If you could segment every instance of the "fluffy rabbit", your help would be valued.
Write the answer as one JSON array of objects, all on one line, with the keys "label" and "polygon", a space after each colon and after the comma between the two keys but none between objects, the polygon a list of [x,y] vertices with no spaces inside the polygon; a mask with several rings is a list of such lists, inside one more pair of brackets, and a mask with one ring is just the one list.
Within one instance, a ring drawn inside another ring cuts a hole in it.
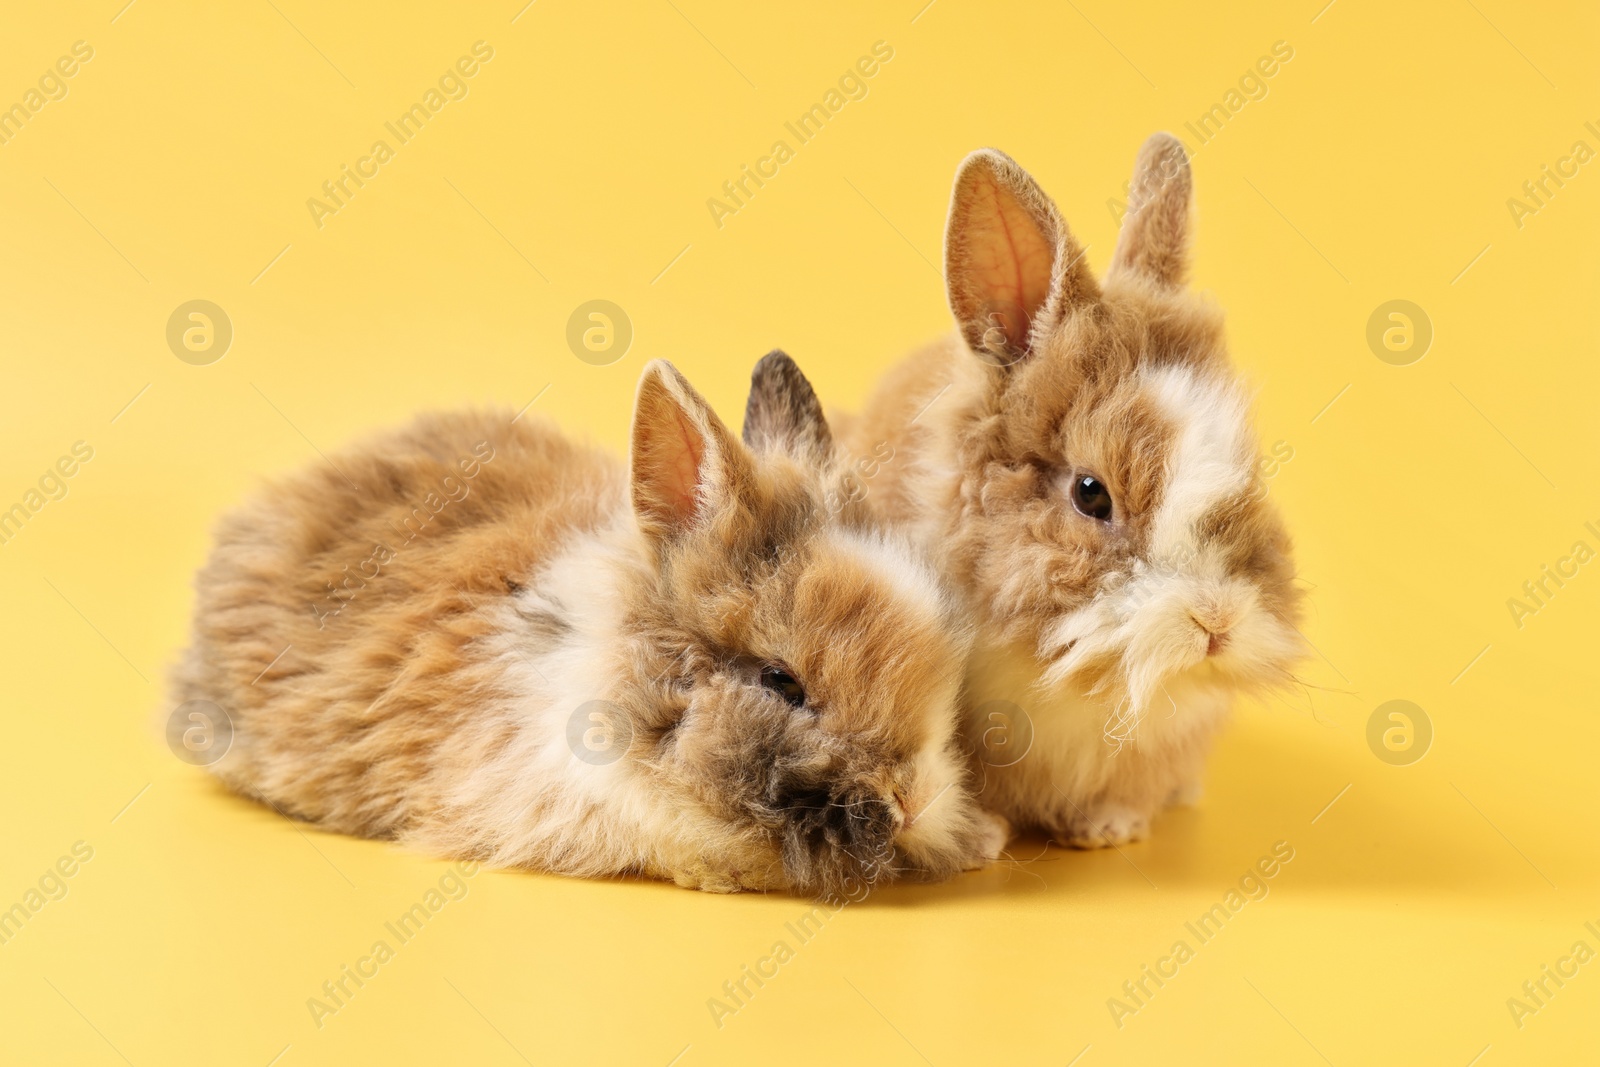
[{"label": "fluffy rabbit", "polygon": [[908,527],[967,600],[979,630],[968,678],[966,734],[986,765],[981,802],[1018,824],[1042,828],[1064,844],[1094,847],[1140,839],[1163,804],[1195,798],[1208,745],[1236,694],[1288,682],[1302,648],[1289,539],[1264,491],[1246,397],[1229,366],[1220,311],[1184,291],[1192,185],[1184,148],[1173,136],[1150,137],[1138,157],[1127,214],[1102,287],[1051,201],[1025,171],[1000,151],[977,151],[957,173],[946,239],[946,278],[959,335],[915,354],[886,377],[860,418],[840,426],[847,452],[896,457],[877,470],[862,503],[883,521]]},{"label": "fluffy rabbit", "polygon": [[846,524],[822,503],[831,475],[832,439],[810,386],[787,356],[773,352],[755,370],[743,445],[669,363],[647,365],[637,391],[629,473],[604,453],[566,441],[553,428],[498,412],[430,416],[278,484],[222,523],[213,556],[199,575],[194,643],[175,673],[178,700],[212,700],[232,716],[234,745],[211,769],[235,790],[334,831],[399,841],[438,854],[590,877],[637,873],[707,890],[786,889],[806,894],[849,892],[902,875],[936,879],[980,864],[1004,845],[1004,828],[972,803],[956,741],[958,689],[969,636],[934,575],[903,543]]}]

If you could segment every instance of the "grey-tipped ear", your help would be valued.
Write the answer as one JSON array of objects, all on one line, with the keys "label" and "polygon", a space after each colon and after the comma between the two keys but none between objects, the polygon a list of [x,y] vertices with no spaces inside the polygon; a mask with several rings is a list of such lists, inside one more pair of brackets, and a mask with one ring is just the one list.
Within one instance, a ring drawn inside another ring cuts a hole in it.
[{"label": "grey-tipped ear", "polygon": [[1136,162],[1127,209],[1108,275],[1138,276],[1170,289],[1183,286],[1188,264],[1192,194],[1191,171],[1183,144],[1169,133],[1156,133],[1144,142]]},{"label": "grey-tipped ear", "polygon": [[743,441],[756,453],[779,451],[819,465],[832,453],[832,438],[821,404],[808,380],[792,359],[780,350],[773,350],[757,362],[753,370],[743,429]]}]

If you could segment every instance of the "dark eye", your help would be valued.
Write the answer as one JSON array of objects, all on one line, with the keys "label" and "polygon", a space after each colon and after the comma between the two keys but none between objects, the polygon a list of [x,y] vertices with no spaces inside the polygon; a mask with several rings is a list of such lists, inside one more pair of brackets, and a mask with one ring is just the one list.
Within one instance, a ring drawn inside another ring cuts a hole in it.
[{"label": "dark eye", "polygon": [[1112,498],[1108,489],[1100,480],[1091,475],[1079,474],[1073,476],[1070,494],[1075,508],[1083,515],[1101,521],[1107,521],[1111,518],[1113,510]]},{"label": "dark eye", "polygon": [[799,681],[786,670],[780,667],[768,666],[761,669],[761,684],[781,697],[790,705],[797,708],[805,705],[806,693]]}]

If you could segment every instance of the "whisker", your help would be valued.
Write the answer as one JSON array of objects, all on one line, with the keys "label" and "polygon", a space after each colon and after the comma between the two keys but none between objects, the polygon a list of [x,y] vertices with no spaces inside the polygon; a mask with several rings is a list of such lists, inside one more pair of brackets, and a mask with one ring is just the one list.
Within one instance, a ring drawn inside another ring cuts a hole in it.
[{"label": "whisker", "polygon": [[1003,862],[996,863],[1007,871],[1018,871],[1035,878],[1043,885],[1049,885],[1043,876],[1028,869],[1029,865],[1039,857],[1024,861],[1016,860],[1003,853],[1001,858]]}]

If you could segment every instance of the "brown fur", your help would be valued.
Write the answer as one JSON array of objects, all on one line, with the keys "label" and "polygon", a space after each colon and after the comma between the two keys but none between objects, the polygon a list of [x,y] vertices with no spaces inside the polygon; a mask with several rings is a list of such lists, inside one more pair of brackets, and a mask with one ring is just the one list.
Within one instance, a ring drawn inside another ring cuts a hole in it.
[{"label": "brown fur", "polygon": [[[1034,719],[1037,749],[1015,766],[987,768],[984,802],[1019,824],[1040,826],[1065,841],[1085,846],[1142,837],[1150,816],[1172,797],[1193,791],[1209,739],[1233,692],[1284,682],[1298,650],[1298,603],[1287,536],[1254,469],[1255,444],[1231,400],[1236,394],[1218,310],[1183,291],[1191,194],[1189,168],[1176,139],[1158,134],[1140,152],[1128,216],[1102,290],[1049,198],[1015,162],[993,150],[969,156],[956,179],[946,246],[946,272],[959,335],[915,354],[890,372],[841,441],[856,455],[887,441],[897,458],[872,485],[866,504],[881,521],[912,531],[967,600],[980,629],[968,680],[968,737],[981,753],[988,724],[974,710],[998,698],[1018,704]],[[1106,484],[1117,505],[1111,522],[1087,518],[1068,501],[1070,480],[1087,472]],[[1183,443],[1189,422],[1218,427],[1223,453]],[[1204,514],[1183,511],[1198,492]],[[1206,498],[1212,480],[1227,489]]]},{"label": "brown fur", "polygon": [[[174,674],[176,700],[211,699],[232,716],[236,742],[212,770],[231,786],[287,814],[354,835],[395,838],[442,855],[586,875],[642,873],[705,889],[778,888],[835,893],[898,876],[945,877],[998,849],[997,826],[974,810],[954,754],[955,700],[965,639],[930,573],[895,542],[848,529],[822,505],[832,471],[807,444],[827,437],[793,402],[764,424],[759,453],[744,448],[669,364],[646,367],[636,407],[631,477],[608,455],[564,440],[552,427],[494,412],[428,416],[274,485],[221,524],[212,558],[198,576],[194,642]],[[620,759],[587,762],[574,739],[594,727],[631,741]],[[776,663],[803,682],[808,703],[796,709],[762,685],[762,668]],[[810,387],[791,363],[781,370],[788,395]]]}]

